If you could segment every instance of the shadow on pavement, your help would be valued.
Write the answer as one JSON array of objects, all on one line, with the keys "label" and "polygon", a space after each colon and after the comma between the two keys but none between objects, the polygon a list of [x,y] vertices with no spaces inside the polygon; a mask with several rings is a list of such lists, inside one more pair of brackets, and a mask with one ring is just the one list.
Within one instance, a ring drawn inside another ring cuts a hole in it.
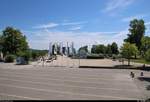
[{"label": "shadow on pavement", "polygon": [[150,77],[139,77],[137,78],[141,81],[145,81],[150,82]]},{"label": "shadow on pavement", "polygon": [[[138,77],[139,80],[142,81],[150,82],[150,77]],[[146,87],[146,91],[147,89],[149,92],[150,88],[150,85],[147,85]]]},{"label": "shadow on pavement", "polygon": [[146,66],[145,67],[141,66],[137,66],[129,65],[131,66],[125,65],[117,65],[113,66],[79,66],[79,68],[91,68],[104,69],[132,69],[139,70],[150,71],[150,67]]},{"label": "shadow on pavement", "polygon": [[150,98],[149,97],[146,101],[145,99],[145,102],[150,102]]}]

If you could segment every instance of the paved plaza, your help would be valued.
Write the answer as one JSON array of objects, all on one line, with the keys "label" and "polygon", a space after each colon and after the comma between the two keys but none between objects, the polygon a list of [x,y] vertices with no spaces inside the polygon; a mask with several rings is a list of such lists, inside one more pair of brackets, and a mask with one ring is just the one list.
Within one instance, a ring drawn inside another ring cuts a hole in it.
[{"label": "paved plaza", "polygon": [[[62,67],[53,67],[52,65],[60,65],[62,64],[58,62],[54,62],[50,64],[45,64],[43,68],[41,64],[37,64],[37,62],[32,63],[29,65],[16,65],[13,63],[0,63],[0,100],[33,100],[85,100],[83,99],[90,100],[140,100],[148,98],[149,93],[145,93],[143,85],[140,81],[136,79],[137,78],[133,79],[129,75],[132,70],[135,74],[135,78],[136,77],[140,76],[141,71],[137,70],[115,69],[92,69],[80,68],[76,67],[78,63],[77,59],[76,62],[74,60],[74,67],[67,67],[67,63],[70,63],[66,61],[66,66]],[[148,72],[144,71],[144,75],[150,77],[150,72]]]},{"label": "paved plaza", "polygon": [[[54,60],[54,61],[50,63],[46,63],[45,61],[44,66],[52,67],[53,65],[54,67],[57,66],[65,67],[63,66],[67,67],[65,66],[69,67],[73,67],[86,66],[90,67],[91,65],[91,67],[95,66],[106,67],[113,67],[117,65],[122,65],[123,63],[121,62],[119,62],[119,60],[114,61],[111,59],[72,59],[65,56],[57,56],[57,60]],[[40,66],[38,65],[42,66],[43,65],[42,61],[41,63],[34,62],[33,64],[32,62],[32,65],[36,66]],[[143,64],[132,62],[129,64],[136,66],[142,66]],[[129,62],[125,61],[124,60],[124,65],[127,65],[128,63]],[[148,64],[147,66],[149,66]]]}]

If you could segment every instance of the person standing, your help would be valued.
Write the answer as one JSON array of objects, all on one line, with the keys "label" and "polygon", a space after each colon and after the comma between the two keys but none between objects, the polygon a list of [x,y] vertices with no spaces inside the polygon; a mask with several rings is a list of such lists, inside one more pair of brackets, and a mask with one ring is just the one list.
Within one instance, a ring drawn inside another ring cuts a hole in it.
[{"label": "person standing", "polygon": [[142,73],[141,71],[141,77],[145,76],[144,75],[143,71]]}]

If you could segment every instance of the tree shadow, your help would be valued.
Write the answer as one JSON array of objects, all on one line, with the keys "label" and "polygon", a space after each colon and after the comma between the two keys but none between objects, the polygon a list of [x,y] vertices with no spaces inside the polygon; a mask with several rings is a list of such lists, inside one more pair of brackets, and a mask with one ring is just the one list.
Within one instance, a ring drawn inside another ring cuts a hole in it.
[{"label": "tree shadow", "polygon": [[141,81],[145,81],[150,82],[150,77],[139,77],[137,78]]},{"label": "tree shadow", "polygon": [[150,66],[145,66],[147,67],[142,67],[139,69],[146,71],[150,71]]},{"label": "tree shadow", "polygon": [[[150,77],[138,77],[138,80],[143,81],[150,82]],[[144,88],[146,88],[146,90],[150,91],[150,85],[148,85]]]},{"label": "tree shadow", "polygon": [[141,66],[127,65],[116,65],[114,66],[79,66],[79,68],[91,68],[104,69],[130,69],[139,70],[150,71],[150,67],[146,66],[145,67]]},{"label": "tree shadow", "polygon": [[121,68],[119,69],[124,68],[137,68],[135,66],[131,65],[116,65],[112,67],[117,68]]},{"label": "tree shadow", "polygon": [[149,98],[144,101],[146,102],[150,102],[150,98]]},{"label": "tree shadow", "polygon": [[150,90],[150,85],[146,86],[146,88],[149,92]]}]

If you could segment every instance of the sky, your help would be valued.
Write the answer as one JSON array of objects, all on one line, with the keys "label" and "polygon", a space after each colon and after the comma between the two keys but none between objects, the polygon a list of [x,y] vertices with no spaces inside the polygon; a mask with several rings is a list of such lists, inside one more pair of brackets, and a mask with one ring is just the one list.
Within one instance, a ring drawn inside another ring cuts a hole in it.
[{"label": "sky", "polygon": [[39,49],[48,49],[49,42],[63,42],[64,46],[68,42],[74,42],[75,47],[78,48],[87,44],[90,48],[92,44],[104,44],[106,45],[115,41],[120,47],[123,43],[123,39],[127,37],[129,25],[130,20],[135,19],[133,18],[142,19],[145,21],[146,29],[145,35],[150,36],[150,0],[0,0],[0,31],[4,30],[7,26],[11,26],[15,28],[20,29],[23,34],[26,35],[30,48]]}]

